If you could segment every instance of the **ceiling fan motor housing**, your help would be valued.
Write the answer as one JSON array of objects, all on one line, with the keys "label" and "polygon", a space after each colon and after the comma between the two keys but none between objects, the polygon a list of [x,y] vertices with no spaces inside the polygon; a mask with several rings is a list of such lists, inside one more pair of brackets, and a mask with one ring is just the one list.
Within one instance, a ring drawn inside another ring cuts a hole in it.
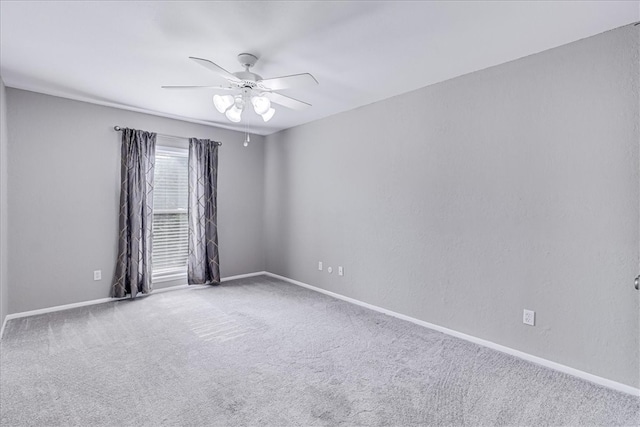
[{"label": "ceiling fan motor housing", "polygon": [[256,82],[263,79],[261,76],[251,72],[247,71],[238,72],[232,73],[234,76],[241,80],[241,81],[237,83],[239,87],[247,87],[252,88],[256,87]]},{"label": "ceiling fan motor housing", "polygon": [[255,55],[248,53],[242,53],[238,55],[238,60],[243,67],[245,67],[245,71],[231,73],[236,77],[242,81],[237,83],[239,88],[248,88],[252,89],[256,87],[256,82],[262,80],[261,76],[256,74],[249,71],[250,68],[254,66],[258,59]]}]

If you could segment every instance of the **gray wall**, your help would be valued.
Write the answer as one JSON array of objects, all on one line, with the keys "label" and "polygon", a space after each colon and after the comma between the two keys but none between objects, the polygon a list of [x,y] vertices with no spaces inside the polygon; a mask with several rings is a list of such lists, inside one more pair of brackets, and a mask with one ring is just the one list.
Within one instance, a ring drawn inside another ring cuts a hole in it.
[{"label": "gray wall", "polygon": [[6,91],[4,83],[0,76],[0,325],[2,325],[8,312],[8,284],[7,280],[8,276],[7,237],[8,226],[7,217],[7,155],[8,137],[7,116]]},{"label": "gray wall", "polygon": [[[120,133],[113,131],[113,125],[147,130],[171,135],[200,137],[223,141],[219,163],[219,238],[222,277],[264,270],[263,213],[264,138],[255,136],[247,149],[242,146],[243,134],[226,130],[8,88],[7,93],[9,133],[9,184],[8,188],[9,224],[9,312],[13,313],[108,297],[114,272],[117,247],[120,159]],[[93,270],[102,269],[102,281],[93,281]],[[165,283],[154,286],[158,288],[174,283]]]},{"label": "gray wall", "polygon": [[[632,386],[639,387],[639,298],[631,283],[637,273],[639,224],[638,28],[630,26],[288,130],[267,137],[265,176],[265,224],[268,271],[538,356]],[[525,308],[537,311],[536,327],[522,325],[522,312]],[[344,278],[326,272],[326,266],[345,266]],[[325,262],[325,272],[316,270],[319,259]]]}]

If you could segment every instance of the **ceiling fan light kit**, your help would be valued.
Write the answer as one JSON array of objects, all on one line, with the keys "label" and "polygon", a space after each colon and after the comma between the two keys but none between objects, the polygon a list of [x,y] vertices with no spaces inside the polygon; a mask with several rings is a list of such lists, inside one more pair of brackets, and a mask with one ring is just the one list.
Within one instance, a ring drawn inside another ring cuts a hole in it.
[{"label": "ceiling fan light kit", "polygon": [[257,114],[261,116],[264,122],[268,122],[272,118],[276,111],[271,107],[271,103],[269,99],[261,95],[253,96],[244,93],[241,95],[236,95],[236,97],[229,95],[221,95],[215,94],[213,97],[213,102],[216,109],[221,113],[225,114],[230,121],[235,122],[239,122],[241,119],[241,115],[249,98],[255,112]]},{"label": "ceiling fan light kit", "polygon": [[237,123],[241,121],[242,109],[237,106],[238,105],[233,105],[232,107],[228,109],[225,113],[226,117],[231,121],[235,123]]},{"label": "ceiling fan light kit", "polygon": [[217,111],[223,114],[232,122],[237,123],[241,121],[245,106],[250,103],[255,113],[261,116],[264,122],[268,122],[275,115],[274,103],[295,110],[301,110],[310,106],[309,104],[281,94],[274,91],[283,89],[294,88],[312,84],[319,84],[311,74],[305,73],[266,79],[250,71],[258,59],[255,55],[248,53],[242,53],[238,55],[238,60],[245,70],[239,72],[231,73],[211,61],[202,58],[190,57],[195,62],[224,78],[228,81],[228,86],[162,86],[167,89],[203,89],[235,92],[235,95],[227,94],[221,95],[216,93],[213,97],[213,103]]},{"label": "ceiling fan light kit", "polygon": [[269,121],[273,116],[275,113],[275,109],[273,108],[269,108],[263,115],[262,113],[262,117],[265,122]]},{"label": "ceiling fan light kit", "polygon": [[251,99],[252,104],[256,113],[256,114],[263,115],[271,108],[271,104],[268,98],[267,98],[263,96],[253,96]]},{"label": "ceiling fan light kit", "polygon": [[229,109],[234,103],[234,98],[230,95],[221,95],[215,94],[213,97],[213,102],[216,109],[221,113],[225,113],[227,109]]}]

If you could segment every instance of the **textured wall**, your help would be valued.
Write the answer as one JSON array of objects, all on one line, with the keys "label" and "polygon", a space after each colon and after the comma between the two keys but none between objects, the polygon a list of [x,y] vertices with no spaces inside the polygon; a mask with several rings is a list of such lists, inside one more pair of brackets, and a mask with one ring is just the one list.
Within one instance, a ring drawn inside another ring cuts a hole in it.
[{"label": "textured wall", "polygon": [[[637,272],[639,224],[638,27],[628,26],[542,53],[468,75],[268,136],[265,171],[265,224],[268,270],[297,280],[636,387],[639,387],[639,294],[631,284]],[[319,259],[329,266],[345,265],[345,277],[316,270]],[[521,324],[524,307],[538,312],[535,328]]]},{"label": "textured wall", "polygon": [[7,215],[8,211],[7,204],[7,157],[8,135],[7,119],[6,88],[0,76],[0,326],[4,321],[5,317],[8,313],[8,277],[7,236],[8,228]]},{"label": "textured wall", "polygon": [[[207,138],[223,141],[219,163],[219,238],[222,277],[264,270],[263,225],[263,167],[264,149],[263,138],[256,136],[248,149],[242,146],[242,133],[75,101],[8,88],[9,153],[9,210],[10,284],[9,309],[12,313],[101,298],[109,296],[117,252],[118,214],[120,163],[120,134],[113,130],[114,125],[141,129],[173,135]],[[102,269],[102,281],[93,281],[93,270]],[[154,286],[159,288],[173,283],[164,283]]]}]

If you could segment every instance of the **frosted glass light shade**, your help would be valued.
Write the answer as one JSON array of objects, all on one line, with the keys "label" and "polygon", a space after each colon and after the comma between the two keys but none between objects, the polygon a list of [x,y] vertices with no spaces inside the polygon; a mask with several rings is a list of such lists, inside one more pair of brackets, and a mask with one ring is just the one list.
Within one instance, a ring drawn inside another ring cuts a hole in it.
[{"label": "frosted glass light shade", "polygon": [[269,99],[265,97],[261,96],[255,96],[251,98],[251,99],[254,109],[257,114],[262,115],[266,113],[270,108],[271,107]]},{"label": "frosted glass light shade", "polygon": [[266,112],[261,115],[263,119],[264,122],[268,122],[273,116],[275,114],[275,110],[273,108],[269,108]]},{"label": "frosted glass light shade", "polygon": [[241,121],[241,118],[242,110],[238,108],[238,107],[234,105],[234,106],[228,109],[225,114],[227,118],[231,121],[236,123]]},{"label": "frosted glass light shade", "polygon": [[234,98],[230,95],[219,95],[217,94],[213,96],[213,102],[215,107],[220,113],[224,113],[230,106],[234,104]]}]

